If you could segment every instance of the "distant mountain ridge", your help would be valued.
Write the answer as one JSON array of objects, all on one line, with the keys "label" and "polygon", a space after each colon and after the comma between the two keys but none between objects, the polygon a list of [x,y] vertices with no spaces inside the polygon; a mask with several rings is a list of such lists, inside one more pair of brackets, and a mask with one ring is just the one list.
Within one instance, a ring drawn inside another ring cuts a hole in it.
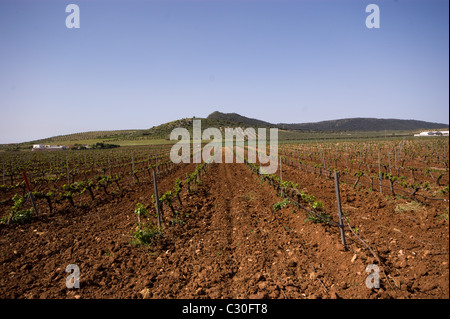
[{"label": "distant mountain ridge", "polygon": [[[387,130],[390,136],[406,136],[416,132],[449,128],[449,124],[436,123],[414,120],[385,119],[369,118],[351,118],[316,122],[312,123],[279,123],[275,124],[260,120],[243,116],[236,113],[223,113],[215,111],[206,118],[184,118],[165,123],[146,129],[138,129],[82,132],[57,136],[20,143],[11,143],[24,149],[30,148],[32,144],[46,144],[69,145],[94,144],[98,142],[109,143],[119,143],[123,145],[134,144],[128,141],[143,141],[142,144],[137,143],[136,145],[145,145],[145,140],[163,140],[168,141],[173,128],[186,128],[192,135],[193,120],[197,119],[201,121],[202,130],[209,128],[219,128],[222,132],[225,127],[258,128],[266,128],[275,127],[280,129],[279,140],[309,140],[341,138],[345,136],[353,138],[360,136],[385,137]],[[8,144],[0,144],[0,150],[9,148]]]},{"label": "distant mountain ridge", "polygon": [[241,123],[255,127],[275,127],[280,129],[308,131],[369,131],[398,130],[443,129],[450,127],[448,124],[437,123],[415,120],[387,119],[369,118],[350,118],[324,121],[309,123],[294,123],[290,124],[286,123],[279,123],[275,124],[243,116],[236,113],[223,113],[216,111],[208,115],[207,119],[213,119],[225,121]]}]

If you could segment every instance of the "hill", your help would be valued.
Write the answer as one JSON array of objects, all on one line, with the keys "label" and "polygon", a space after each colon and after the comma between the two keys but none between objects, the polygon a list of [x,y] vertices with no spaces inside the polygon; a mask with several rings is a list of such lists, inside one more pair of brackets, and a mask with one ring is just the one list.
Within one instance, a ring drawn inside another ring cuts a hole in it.
[{"label": "hill", "polygon": [[222,130],[226,127],[240,127],[245,128],[250,126],[239,122],[234,122],[218,119],[194,118],[185,118],[161,124],[148,129],[121,130],[103,131],[93,131],[76,133],[57,136],[15,144],[0,144],[0,150],[31,149],[33,144],[39,144],[62,145],[68,146],[73,145],[92,145],[98,143],[112,143],[122,146],[135,145],[164,144],[170,142],[170,134],[174,128],[186,128],[192,136],[193,120],[198,119],[202,121],[201,126],[203,130],[210,127],[218,128]]},{"label": "hill", "polygon": [[279,127],[286,129],[321,131],[371,131],[394,130],[416,130],[441,129],[448,128],[448,124],[435,123],[415,120],[386,119],[368,118],[350,118],[346,119],[324,121],[312,123],[290,124],[278,124]]},{"label": "hill", "polygon": [[223,113],[216,111],[208,115],[207,119],[210,120],[216,120],[230,122],[235,124],[237,123],[241,123],[246,125],[244,126],[255,127],[253,128],[259,127],[263,128],[264,127],[274,127],[274,125],[270,123],[263,121],[255,119],[242,116],[236,113]]},{"label": "hill", "polygon": [[450,126],[446,124],[414,120],[388,119],[366,118],[352,118],[324,121],[309,123],[295,123],[291,124],[283,123],[274,124],[259,120],[245,117],[235,113],[221,113],[216,111],[210,114],[207,118],[210,119],[219,119],[224,121],[228,121],[236,123],[243,123],[250,126],[257,127],[275,127],[286,130],[315,131],[319,132],[334,131],[381,131],[388,130],[390,131],[413,130],[444,129]]}]

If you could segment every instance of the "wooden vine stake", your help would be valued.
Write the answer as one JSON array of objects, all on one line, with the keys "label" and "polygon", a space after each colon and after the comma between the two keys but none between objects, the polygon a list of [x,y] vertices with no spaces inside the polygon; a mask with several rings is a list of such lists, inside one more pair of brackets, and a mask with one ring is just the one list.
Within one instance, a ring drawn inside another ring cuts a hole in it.
[{"label": "wooden vine stake", "polygon": [[135,171],[134,158],[132,151],[131,153],[132,167],[132,171],[133,183],[136,183],[135,175]]},{"label": "wooden vine stake", "polygon": [[38,212],[33,195],[27,178],[26,171],[22,172],[23,177],[28,191],[29,192],[29,196],[31,200],[34,210],[37,216],[38,214]]},{"label": "wooden vine stake", "polygon": [[336,192],[337,204],[339,221],[339,225],[342,243],[344,247],[345,250],[346,248],[345,237],[344,230],[344,226],[342,214],[341,203],[340,197],[339,180],[339,175],[337,171],[334,171],[334,175]]},{"label": "wooden vine stake", "polygon": [[378,152],[378,165],[379,177],[379,181],[380,193],[384,193],[382,191],[382,182],[381,169],[381,165],[380,152]]},{"label": "wooden vine stake", "polygon": [[391,163],[390,156],[390,152],[388,150],[388,155],[389,167],[389,171],[392,176]]},{"label": "wooden vine stake", "polygon": [[69,169],[68,158],[66,158],[66,169],[67,181],[67,185],[70,185],[69,173]]},{"label": "wooden vine stake", "polygon": [[158,189],[157,185],[156,174],[155,170],[153,170],[153,177],[155,194],[155,198],[157,213],[158,221],[157,219],[158,227],[161,228],[162,223],[161,218],[160,205],[158,193]]},{"label": "wooden vine stake", "polygon": [[[282,157],[280,157],[280,178],[281,184],[283,180],[282,175]],[[280,187],[281,191],[281,197],[284,197],[284,193],[282,187]]]}]

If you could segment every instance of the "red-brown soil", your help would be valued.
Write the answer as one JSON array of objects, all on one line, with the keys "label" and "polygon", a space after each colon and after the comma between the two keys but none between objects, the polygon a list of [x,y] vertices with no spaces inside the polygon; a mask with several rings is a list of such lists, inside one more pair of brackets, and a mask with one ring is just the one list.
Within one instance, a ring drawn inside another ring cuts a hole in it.
[{"label": "red-brown soil", "polygon": [[[368,289],[365,284],[367,264],[379,263],[368,249],[347,230],[347,251],[340,242],[339,231],[336,227],[305,221],[306,215],[304,211],[292,205],[274,212],[272,206],[282,200],[273,187],[254,174],[243,164],[211,164],[200,185],[195,185],[189,194],[185,188],[181,196],[183,207],[176,201],[175,206],[185,224],[166,225],[164,235],[155,245],[135,246],[131,243],[137,220],[134,211],[136,203],[141,202],[150,206],[153,187],[151,179],[124,189],[121,194],[106,196],[83,208],[66,206],[58,208],[52,215],[44,214],[24,225],[0,225],[0,298],[296,298],[449,298],[449,236],[448,221],[439,217],[440,207],[421,204],[420,209],[396,211],[397,205],[412,202],[408,200],[391,198],[375,192],[353,190],[350,185],[343,184],[341,191],[343,209],[352,227],[357,227],[359,236],[380,256],[381,289]],[[283,179],[299,182],[299,188],[304,189],[325,203],[325,211],[336,212],[336,198],[333,181],[283,166]],[[195,164],[179,166],[160,179],[158,186],[161,193],[173,187],[174,181],[195,170]],[[80,267],[80,289],[68,289],[65,284],[66,268],[71,263]],[[170,217],[169,209],[165,209],[166,218]]]}]

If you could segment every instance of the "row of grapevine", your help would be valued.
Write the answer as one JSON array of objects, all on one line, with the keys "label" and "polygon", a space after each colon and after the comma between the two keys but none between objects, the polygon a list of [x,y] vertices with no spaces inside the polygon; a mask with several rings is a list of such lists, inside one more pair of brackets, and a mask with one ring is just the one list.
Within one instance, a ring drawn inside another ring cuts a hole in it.
[{"label": "row of grapevine", "polygon": [[[51,177],[32,179],[31,187],[33,191],[31,194],[41,208],[47,206],[47,210],[51,215],[56,204],[61,205],[67,204],[73,207],[77,206],[82,207],[87,206],[86,202],[95,203],[95,200],[110,195],[114,196],[121,193],[125,186],[131,184],[132,186],[143,181],[145,176],[139,174],[148,172],[149,176],[154,170],[160,174],[164,174],[170,172],[175,165],[160,155],[152,165],[150,161],[145,161],[146,167],[129,173],[127,169],[122,169],[113,174],[104,174],[107,170],[104,168],[98,171],[91,171],[87,174],[76,175],[79,177],[76,182],[72,179],[68,179],[66,184],[65,174],[58,174]],[[18,209],[28,202],[30,196],[27,192],[23,178],[22,181],[12,186],[0,185],[0,192],[2,198],[0,208],[2,208],[2,222],[10,221],[12,216],[19,214],[23,209]],[[126,176],[132,176],[134,180],[123,181]],[[32,166],[28,168],[32,171]],[[27,217],[31,217],[29,213]]]},{"label": "row of grapevine", "polygon": [[[343,154],[338,152],[311,150],[307,153],[303,151],[299,151],[300,146],[288,145],[281,150],[283,154],[279,158],[282,162],[303,170],[309,173],[313,173],[330,178],[334,170],[339,170],[344,177],[343,181],[352,184],[354,188],[360,185],[365,185],[366,188],[382,192],[387,192],[395,196],[399,193],[413,197],[420,196],[423,198],[435,200],[447,200],[448,190],[448,165],[448,153],[446,160],[442,154],[441,161],[444,167],[424,167],[420,170],[411,166],[406,169],[412,173],[405,175],[396,175],[397,172],[406,171],[400,166],[395,165],[387,153],[388,163],[383,163],[381,159],[380,153],[374,154],[369,152],[371,159],[374,158],[375,163],[367,159],[368,154],[358,160],[359,165],[357,167],[347,166],[348,161],[342,161]],[[327,156],[324,154],[331,154],[327,157],[333,159],[332,164],[326,161]],[[357,152],[353,157],[357,156],[361,156],[361,152]],[[438,144],[444,148],[445,145]]]},{"label": "row of grapevine", "polygon": [[27,171],[32,181],[35,179],[51,179],[61,175],[66,175],[66,178],[73,181],[81,175],[85,176],[91,174],[96,174],[101,173],[111,175],[117,171],[128,171],[132,176],[132,165],[137,171],[165,159],[169,156],[169,147],[166,146],[160,149],[148,148],[133,148],[127,151],[116,149],[107,151],[103,150],[68,151],[52,152],[37,152],[15,153],[0,153],[1,169],[1,185],[15,186],[17,181],[21,181],[21,175],[23,171]]},{"label": "row of grapevine", "polygon": [[[152,204],[147,206],[141,203],[137,203],[134,212],[137,216],[138,220],[137,227],[133,235],[136,241],[136,244],[152,244],[158,237],[162,237],[164,233],[164,226],[165,214],[164,207],[168,208],[172,214],[172,218],[168,217],[169,221],[168,226],[174,226],[178,224],[185,224],[182,218],[183,203],[180,196],[183,189],[186,189],[187,193],[191,193],[193,184],[201,183],[202,174],[207,173],[207,166],[208,162],[203,162],[191,173],[186,173],[186,179],[177,178],[173,187],[159,196],[156,175],[154,180],[155,184],[155,195],[152,196]],[[156,214],[153,214],[158,221],[154,222],[151,213],[153,205]]]},{"label": "row of grapevine", "polygon": [[439,140],[435,142],[434,147],[430,149],[429,145],[412,141],[397,144],[375,143],[345,143],[312,145],[300,144],[295,145],[291,144],[285,144],[281,149],[283,156],[297,160],[299,163],[308,164],[326,169],[336,169],[343,171],[352,172],[362,170],[372,173],[376,172],[379,165],[383,169],[384,173],[406,178],[411,178],[413,182],[420,181],[428,181],[439,186],[448,184],[448,153],[447,140]]}]

